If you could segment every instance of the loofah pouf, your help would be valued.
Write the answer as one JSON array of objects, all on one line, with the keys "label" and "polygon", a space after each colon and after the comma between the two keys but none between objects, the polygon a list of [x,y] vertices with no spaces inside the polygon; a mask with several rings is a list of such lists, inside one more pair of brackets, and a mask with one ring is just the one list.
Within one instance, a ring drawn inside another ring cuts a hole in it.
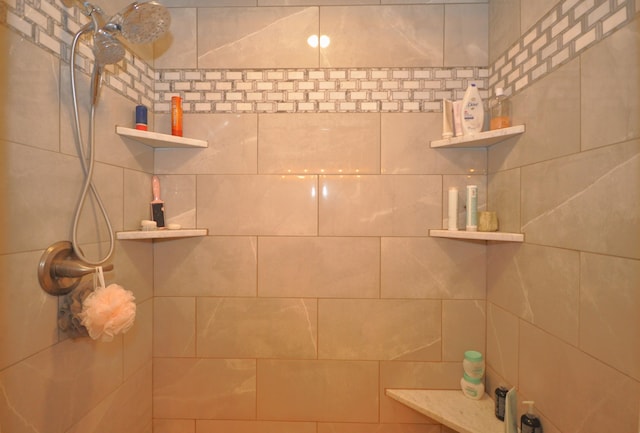
[{"label": "loofah pouf", "polygon": [[126,332],[130,329],[134,322],[136,313],[136,308],[135,299],[132,292],[128,291],[116,284],[111,284],[105,287],[98,287],[84,299],[82,310],[77,316],[81,321],[81,324],[86,328],[90,337],[94,339],[100,339],[103,341],[111,341],[115,335]]}]

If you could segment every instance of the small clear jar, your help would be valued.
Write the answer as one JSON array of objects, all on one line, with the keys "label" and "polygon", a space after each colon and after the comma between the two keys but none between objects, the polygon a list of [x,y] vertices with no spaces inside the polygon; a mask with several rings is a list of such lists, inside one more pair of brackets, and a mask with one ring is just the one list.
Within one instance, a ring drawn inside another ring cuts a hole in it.
[{"label": "small clear jar", "polygon": [[475,400],[479,400],[483,397],[485,390],[484,384],[482,378],[475,378],[471,377],[464,373],[460,381],[461,388],[465,396]]},{"label": "small clear jar", "polygon": [[482,379],[484,375],[485,369],[485,362],[482,353],[476,351],[470,350],[464,352],[463,368],[466,375],[472,378],[478,379]]}]

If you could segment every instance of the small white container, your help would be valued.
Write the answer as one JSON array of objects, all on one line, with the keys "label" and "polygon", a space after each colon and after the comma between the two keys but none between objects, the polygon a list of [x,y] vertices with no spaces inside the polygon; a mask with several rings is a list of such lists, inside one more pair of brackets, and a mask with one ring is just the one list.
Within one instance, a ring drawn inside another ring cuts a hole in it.
[{"label": "small white container", "polygon": [[464,373],[469,377],[475,379],[482,379],[484,375],[485,371],[485,362],[482,353],[477,351],[469,350],[464,353],[464,357],[463,364]]},{"label": "small white container", "polygon": [[482,379],[469,377],[465,372],[462,377],[460,382],[461,388],[465,396],[472,399],[477,400],[481,399],[483,397],[485,389],[484,384]]}]

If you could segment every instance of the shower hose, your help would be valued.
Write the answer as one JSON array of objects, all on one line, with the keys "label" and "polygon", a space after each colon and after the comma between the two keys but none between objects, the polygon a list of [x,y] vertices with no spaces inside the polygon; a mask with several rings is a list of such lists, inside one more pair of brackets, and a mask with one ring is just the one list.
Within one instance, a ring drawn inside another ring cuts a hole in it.
[{"label": "shower hose", "polygon": [[[89,118],[88,143],[84,143],[79,117],[75,75],[75,58],[78,41],[81,36],[92,28],[92,22],[83,27],[75,34],[71,48],[70,61],[70,76],[75,125],[75,134],[80,160],[84,174],[84,180],[81,194],[76,207],[72,229],[72,247],[75,254],[80,260],[91,266],[99,266],[105,263],[112,256],[115,246],[115,241],[112,226],[105,207],[93,182],[93,176],[95,161],[95,115],[98,91],[101,79],[101,67],[95,60],[91,80],[91,97]],[[106,256],[96,261],[89,260],[79,248],[78,239],[78,229],[80,217],[89,192],[93,195],[103,217],[109,233],[109,250]]]}]

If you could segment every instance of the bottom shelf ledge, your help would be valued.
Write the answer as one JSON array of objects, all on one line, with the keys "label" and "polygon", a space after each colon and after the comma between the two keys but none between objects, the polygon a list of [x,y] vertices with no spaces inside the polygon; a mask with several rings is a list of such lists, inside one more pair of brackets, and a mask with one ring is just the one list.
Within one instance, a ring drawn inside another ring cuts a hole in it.
[{"label": "bottom shelf ledge", "polygon": [[116,238],[122,240],[133,240],[156,239],[164,239],[177,238],[194,237],[207,236],[209,230],[205,229],[179,229],[177,230],[161,229],[160,230],[144,231],[139,230],[116,232]]},{"label": "bottom shelf ledge", "polygon": [[395,400],[411,408],[460,433],[503,433],[505,425],[495,417],[494,404],[493,400],[486,394],[479,400],[473,400],[467,397],[459,390],[434,390],[412,389],[386,389],[386,395]]},{"label": "bottom shelf ledge", "polygon": [[429,230],[429,236],[435,237],[459,239],[474,240],[496,241],[511,242],[524,242],[524,234],[520,233],[496,232],[478,232],[480,231],[473,232],[462,230],[455,231],[451,230],[436,229]]}]

